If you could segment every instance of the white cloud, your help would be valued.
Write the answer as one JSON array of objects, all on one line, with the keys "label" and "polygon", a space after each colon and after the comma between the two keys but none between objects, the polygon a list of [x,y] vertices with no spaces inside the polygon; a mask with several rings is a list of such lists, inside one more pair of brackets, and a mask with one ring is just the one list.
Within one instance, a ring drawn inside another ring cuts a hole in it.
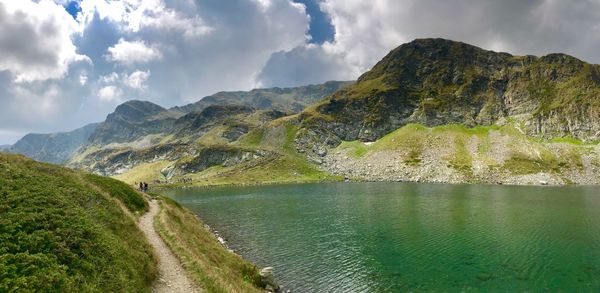
[{"label": "white cloud", "polygon": [[0,71],[10,71],[16,83],[28,82],[51,79],[58,79],[64,77],[71,63],[79,61],[90,60],[85,56],[76,53],[76,48],[71,39],[72,35],[78,32],[78,25],[62,6],[48,0],[36,2],[28,0],[0,0]]},{"label": "white cloud", "polygon": [[181,12],[171,8],[167,8],[163,0],[136,0],[110,1],[84,0],[79,4],[82,10],[77,19],[84,24],[91,22],[96,12],[103,19],[108,19],[118,24],[121,29],[128,32],[136,33],[143,29],[153,29],[168,33],[175,32],[179,33],[188,38],[196,37],[210,33],[213,29],[209,26],[197,15],[192,16],[188,16]]},{"label": "white cloud", "polygon": [[[246,0],[211,1],[203,0],[110,0],[81,0],[82,12],[77,17],[80,22],[76,22],[59,6],[66,20],[73,24],[72,43],[78,47],[73,52],[90,57],[94,63],[72,62],[62,78],[18,84],[14,82],[12,72],[0,70],[0,103],[11,107],[0,107],[0,125],[7,129],[19,129],[24,131],[43,132],[69,129],[86,123],[100,121],[113,110],[115,105],[128,99],[144,99],[166,106],[180,105],[222,90],[242,90],[252,88],[255,84],[255,77],[274,52],[287,51],[306,43],[309,18],[301,5],[292,3],[287,0],[270,0],[268,5]],[[15,46],[18,50],[27,51],[42,36],[31,36]],[[47,101],[39,110],[46,109],[50,115],[40,114],[36,108],[37,99]],[[22,58],[31,62],[32,69],[44,65],[34,58]],[[18,3],[25,0],[0,0],[0,2]],[[15,95],[16,88],[20,85],[23,96]],[[135,44],[132,50],[118,44],[125,45]],[[48,91],[51,82],[57,91]],[[53,51],[41,50],[45,54],[53,54]],[[4,22],[6,18],[0,17],[0,22]]]},{"label": "white cloud", "polygon": [[129,75],[125,75],[123,81],[123,83],[133,89],[141,90],[142,89],[146,88],[145,82],[146,82],[150,75],[150,71],[139,71],[139,70],[134,72]]},{"label": "white cloud", "polygon": [[[271,81],[283,81],[306,80],[321,75],[324,67],[332,74],[328,77],[323,76],[322,80],[356,78],[370,68],[393,48],[417,38],[438,37],[461,41],[496,51],[507,51],[514,54],[527,54],[542,55],[555,52],[567,53],[592,63],[600,63],[600,9],[600,0],[561,1],[557,0],[533,0],[529,1],[513,0],[500,1],[492,0],[462,0],[450,1],[428,0],[323,0],[319,2],[321,8],[329,17],[335,29],[334,41],[323,43],[320,51],[303,44],[298,48],[273,55],[267,66],[258,76],[258,81],[267,84]],[[314,64],[313,70],[303,65],[307,63]]]},{"label": "white cloud", "polygon": [[118,80],[119,78],[119,74],[115,72],[111,72],[110,74],[104,75],[99,77],[99,81],[103,83],[112,83]]},{"label": "white cloud", "polygon": [[87,73],[83,72],[82,72],[79,77],[79,81],[82,86],[83,86],[87,83],[88,77]]},{"label": "white cloud", "polygon": [[106,86],[101,88],[98,92],[98,97],[100,100],[108,102],[121,101],[123,96],[123,91],[118,87],[114,86],[110,85],[112,86]]},{"label": "white cloud", "polygon": [[145,63],[162,58],[162,54],[158,47],[146,45],[146,43],[142,40],[130,42],[121,38],[114,46],[108,48],[106,57],[107,61],[115,62],[126,65],[132,65],[138,63]]},{"label": "white cloud", "polygon": [[13,113],[28,121],[38,121],[46,122],[56,117],[56,115],[60,112],[63,96],[60,87],[54,83],[50,83],[48,84],[38,84],[33,87],[22,84],[16,85],[11,91],[14,98],[9,103],[9,107]]}]

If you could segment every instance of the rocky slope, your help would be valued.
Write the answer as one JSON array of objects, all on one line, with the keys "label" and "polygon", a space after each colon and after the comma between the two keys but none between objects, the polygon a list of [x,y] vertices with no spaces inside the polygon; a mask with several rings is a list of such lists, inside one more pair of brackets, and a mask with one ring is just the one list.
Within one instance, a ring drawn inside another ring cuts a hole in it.
[{"label": "rocky slope", "polygon": [[179,107],[172,108],[172,110],[178,111],[183,113],[198,112],[212,105],[233,105],[246,106],[258,109],[271,109],[285,112],[296,113],[302,110],[308,106],[339,90],[348,86],[354,82],[347,81],[330,81],[323,84],[302,86],[291,88],[278,88],[256,89],[248,91],[220,92],[210,96],[205,97],[194,103]]},{"label": "rocky slope", "polygon": [[91,137],[87,145],[72,156],[67,164],[72,167],[89,170],[95,173],[109,176],[123,174],[141,165],[144,173],[150,171],[143,166],[150,165],[156,180],[167,180],[190,173],[200,172],[213,166],[224,166],[243,165],[252,161],[269,162],[279,159],[280,155],[266,148],[248,148],[238,141],[256,129],[263,127],[275,120],[300,110],[313,101],[322,99],[326,95],[342,87],[347,86],[350,82],[328,82],[324,84],[282,89],[278,88],[253,90],[249,92],[219,93],[193,104],[178,108],[166,109],[148,102],[130,101],[117,107],[98,128]]},{"label": "rocky slope", "polygon": [[341,140],[373,141],[411,122],[431,126],[450,124],[460,124],[468,126],[496,124],[503,119],[513,119],[523,124],[524,130],[528,135],[545,138],[569,136],[588,141],[600,139],[600,66],[586,63],[568,55],[552,54],[543,57],[527,56],[516,56],[484,50],[467,44],[441,39],[420,39],[400,46],[392,51],[369,71],[362,75],[356,83],[333,94],[325,100],[302,113],[301,120],[306,129],[312,129],[320,135],[333,136],[333,141],[326,141],[333,147]]},{"label": "rocky slope", "polygon": [[458,125],[447,125],[430,128],[415,124],[409,124],[372,143],[356,141],[343,143],[322,157],[322,168],[335,174],[350,178],[374,181],[415,181],[457,183],[528,184],[555,185],[572,184],[600,184],[600,145],[583,143],[573,140],[557,140],[547,141],[532,138],[522,133],[518,126],[511,124],[501,126],[468,128]]},{"label": "rocky slope", "polygon": [[[370,71],[362,75],[355,84],[337,92],[301,113],[297,122],[301,127],[295,140],[297,149],[329,172],[347,177],[371,180],[409,180],[413,181],[505,183],[520,184],[598,184],[600,175],[597,142],[600,137],[600,67],[563,54],[551,54],[543,57],[519,56],[488,51],[463,43],[440,39],[421,39],[403,45],[392,51]],[[357,152],[362,156],[350,156],[339,146],[350,146],[350,153]],[[420,131],[407,131],[404,127],[415,124]],[[484,134],[476,132],[486,127],[493,127]],[[458,126],[462,131],[449,131]]]},{"label": "rocky slope", "polygon": [[171,129],[175,121],[181,114],[166,109],[158,105],[145,101],[132,100],[124,103],[118,106],[113,113],[109,114],[104,122],[100,124],[89,138],[89,143],[100,145],[112,143],[120,143],[132,141],[151,134],[162,133]]},{"label": "rocky slope", "polygon": [[99,125],[94,123],[72,131],[68,132],[45,134],[28,134],[11,146],[8,146],[5,150],[15,153],[22,154],[37,160],[53,163],[63,163],[78,149],[86,143],[91,135]]}]

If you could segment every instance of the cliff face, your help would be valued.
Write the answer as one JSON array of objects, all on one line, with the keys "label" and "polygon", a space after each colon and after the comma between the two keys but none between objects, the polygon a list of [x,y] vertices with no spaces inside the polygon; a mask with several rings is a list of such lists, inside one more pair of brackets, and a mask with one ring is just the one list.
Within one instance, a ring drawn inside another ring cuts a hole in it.
[{"label": "cliff face", "polygon": [[[320,103],[302,112],[300,118],[306,134],[317,133],[321,136],[334,137],[326,142],[332,147],[340,143],[336,138],[349,141],[354,140],[373,141],[411,122],[430,126],[449,124],[462,124],[466,126],[503,124],[508,120],[517,121],[528,135],[544,138],[570,136],[587,141],[600,139],[600,66],[586,63],[568,55],[552,54],[543,57],[519,56],[488,51],[463,43],[440,39],[420,39],[400,46],[392,51],[369,71],[361,76],[356,83],[335,93]],[[300,141],[307,141],[311,138],[301,138]]]}]

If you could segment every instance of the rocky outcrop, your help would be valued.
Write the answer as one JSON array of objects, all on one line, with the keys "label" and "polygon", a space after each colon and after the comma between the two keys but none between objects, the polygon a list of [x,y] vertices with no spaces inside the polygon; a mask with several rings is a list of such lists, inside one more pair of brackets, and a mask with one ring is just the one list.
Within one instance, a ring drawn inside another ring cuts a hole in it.
[{"label": "rocky outcrop", "polygon": [[192,159],[182,162],[178,162],[176,168],[180,169],[183,173],[193,173],[200,172],[214,166],[220,165],[221,166],[227,167],[250,161],[268,157],[275,156],[273,153],[262,150],[248,150],[239,148],[222,146],[210,147],[202,148]]},{"label": "rocky outcrop", "polygon": [[181,144],[163,144],[144,149],[102,149],[87,156],[85,160],[77,165],[71,166],[82,169],[88,169],[93,173],[105,176],[111,176],[123,173],[141,164],[162,160],[175,161],[183,157],[194,155],[197,151],[196,149],[187,144],[179,143]]},{"label": "rocky outcrop", "polygon": [[[300,135],[318,134],[329,139],[323,145],[328,145],[333,135],[343,140],[373,141],[409,123],[418,123],[428,126],[451,124],[460,124],[468,126],[495,124],[502,120],[511,119],[523,124],[527,135],[547,138],[554,137],[570,136],[587,141],[600,139],[600,67],[563,54],[552,54],[544,57],[518,56],[488,51],[463,43],[440,39],[420,39],[403,45],[392,51],[354,84],[333,94],[324,101],[303,111],[299,117],[306,131]],[[312,139],[300,138],[300,142]]]}]

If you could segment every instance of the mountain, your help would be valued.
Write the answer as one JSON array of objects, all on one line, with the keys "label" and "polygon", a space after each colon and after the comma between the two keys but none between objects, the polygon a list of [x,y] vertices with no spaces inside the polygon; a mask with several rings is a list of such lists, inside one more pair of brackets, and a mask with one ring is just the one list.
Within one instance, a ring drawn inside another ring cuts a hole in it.
[{"label": "mountain", "polygon": [[85,144],[98,125],[97,123],[93,123],[72,131],[66,132],[46,134],[27,134],[13,145],[5,149],[13,153],[17,153],[25,155],[36,160],[54,163],[63,163],[79,148]]},{"label": "mountain", "polygon": [[259,109],[270,109],[292,113],[296,113],[338,90],[346,87],[354,83],[350,81],[329,81],[323,84],[302,86],[291,88],[280,88],[256,89],[248,91],[221,92],[203,98],[197,102],[180,107],[175,107],[171,110],[179,111],[183,113],[187,113],[195,111],[200,111],[211,105],[224,105],[229,104],[247,106]]},{"label": "mountain", "polygon": [[464,43],[441,39],[419,39],[394,49],[371,69],[360,77],[356,83],[337,92],[302,114],[305,125],[315,125],[344,140],[354,140],[373,141],[392,131],[410,123],[417,123],[429,126],[435,126],[454,123],[468,126],[497,124],[510,119],[523,124],[523,129],[528,135],[545,138],[569,136],[587,141],[600,139],[600,66],[589,64],[570,56],[562,54],[551,54],[543,57],[527,56],[517,56],[489,51]]},{"label": "mountain", "polygon": [[296,148],[329,172],[351,178],[360,178],[368,180],[401,180],[463,183],[472,182],[523,184],[599,184],[600,162],[600,66],[589,64],[565,54],[552,54],[542,57],[513,55],[484,50],[464,43],[441,39],[419,39],[395,48],[354,84],[335,93],[300,113],[298,121],[300,128],[295,140]]},{"label": "mountain", "polygon": [[0,151],[6,151],[10,149],[12,145],[6,144],[8,145],[0,145]]},{"label": "mountain", "polygon": [[132,100],[124,103],[118,106],[113,113],[109,114],[104,122],[99,125],[89,138],[90,144],[104,144],[128,142],[152,134],[162,133],[171,129],[175,120],[182,115],[177,112],[168,110],[160,106],[146,101]]},{"label": "mountain", "polygon": [[167,160],[176,161],[199,152],[206,153],[202,148],[210,148],[217,144],[215,152],[220,154],[222,150],[220,146],[236,142],[240,138],[255,129],[265,125],[276,119],[298,112],[314,101],[319,100],[338,89],[346,86],[352,83],[331,81],[320,85],[312,85],[293,88],[277,88],[253,90],[248,92],[222,92],[203,99],[196,103],[181,107],[166,109],[150,102],[130,101],[120,105],[97,128],[84,147],[71,157],[67,165],[76,168],[82,168],[102,175],[113,175],[123,173],[136,166],[150,161]]},{"label": "mountain", "polygon": [[[600,67],[563,54],[552,54],[545,56],[515,56],[486,50],[464,43],[441,39],[418,39],[394,49],[354,83],[348,84],[299,112],[271,103],[258,103],[251,91],[243,94],[221,93],[205,98],[194,104],[169,110],[180,114],[169,130],[117,145],[96,145],[81,152],[70,161],[70,165],[132,182],[143,180],[172,184],[186,184],[190,181],[198,185],[233,184],[252,184],[333,180],[412,181],[463,183],[534,184],[600,184]],[[265,92],[278,93],[277,88]]]}]

